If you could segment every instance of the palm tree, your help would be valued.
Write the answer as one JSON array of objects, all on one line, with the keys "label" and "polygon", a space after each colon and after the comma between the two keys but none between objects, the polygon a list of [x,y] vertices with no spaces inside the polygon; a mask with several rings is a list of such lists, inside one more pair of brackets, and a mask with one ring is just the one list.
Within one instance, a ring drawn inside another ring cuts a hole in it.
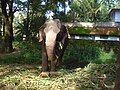
[{"label": "palm tree", "polygon": [[[111,0],[73,0],[73,2],[71,6],[73,13],[76,13],[75,18],[81,19],[79,20],[82,21],[97,21],[102,20],[103,17],[101,18],[102,15],[107,16],[108,13],[110,9],[109,10],[110,5],[112,8],[112,4],[110,4],[114,2]],[[104,19],[106,19],[105,17]]]}]

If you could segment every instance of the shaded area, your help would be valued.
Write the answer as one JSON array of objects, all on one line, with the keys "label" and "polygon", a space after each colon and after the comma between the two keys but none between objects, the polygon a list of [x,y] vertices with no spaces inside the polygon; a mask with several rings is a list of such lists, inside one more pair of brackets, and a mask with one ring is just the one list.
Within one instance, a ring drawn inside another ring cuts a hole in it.
[{"label": "shaded area", "polygon": [[11,53],[3,53],[5,54],[1,53],[0,54],[0,63],[9,63],[7,64],[11,63],[14,64],[12,63],[16,63],[20,64],[18,63],[27,64],[39,63],[40,65],[41,61],[41,44],[40,43],[36,43],[32,42],[34,43],[24,42],[26,41],[20,42],[17,41],[13,43],[13,45],[15,49],[15,51]]},{"label": "shaded area", "polygon": [[103,41],[105,42],[98,41],[82,40],[70,40],[70,42],[68,46],[66,52],[65,50],[64,59],[63,58],[64,62],[63,62],[65,66],[65,68],[72,69],[79,67],[84,67],[88,65],[86,64],[92,63],[90,62],[99,64],[108,63],[115,63],[117,55],[118,42],[111,42]]},{"label": "shaded area", "polygon": [[[63,64],[64,68],[73,69],[74,69],[78,67],[84,67],[91,62],[94,63],[99,63],[97,64],[106,63],[115,63],[117,54],[118,42],[109,42],[105,41],[103,42],[99,41],[81,40],[70,40],[69,44],[66,50],[65,51],[63,59]],[[10,64],[11,62],[11,64],[15,63],[20,64],[39,64],[40,66],[42,57],[41,54],[41,43],[37,43],[33,42],[34,43],[23,42],[19,42],[15,41],[13,45],[15,47],[15,51],[11,53],[4,54],[0,53],[0,63],[7,64],[5,63]]]}]

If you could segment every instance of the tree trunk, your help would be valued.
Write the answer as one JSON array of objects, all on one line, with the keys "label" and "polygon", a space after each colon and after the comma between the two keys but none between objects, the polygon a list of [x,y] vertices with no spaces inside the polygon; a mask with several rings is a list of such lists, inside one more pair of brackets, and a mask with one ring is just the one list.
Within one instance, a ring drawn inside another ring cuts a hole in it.
[{"label": "tree trunk", "polygon": [[[2,18],[0,15],[0,38],[2,35],[2,30],[1,32],[2,26]],[[1,15],[1,12],[0,14]]]},{"label": "tree trunk", "polygon": [[120,90],[120,44],[119,42],[118,53],[116,65],[116,75],[115,82],[115,86],[114,90]]},{"label": "tree trunk", "polygon": [[27,11],[28,9],[27,14],[27,23],[26,21],[27,28],[25,33],[27,38],[29,35],[29,20],[30,22],[29,17],[30,17],[29,13],[30,15],[29,8],[29,4],[30,4],[29,0],[28,0],[27,5]]},{"label": "tree trunk", "polygon": [[5,23],[5,37],[4,35],[5,39],[4,38],[5,46],[5,52],[12,52],[13,51],[12,42],[13,38],[12,33],[13,35],[12,31],[11,24],[9,20],[6,20]]},{"label": "tree trunk", "polygon": [[[13,51],[12,40],[13,42],[13,25],[12,27],[13,19],[13,13],[12,9],[13,5],[13,0],[9,1],[11,0],[0,0],[2,1],[1,4],[2,8],[3,20],[3,24],[4,38],[4,42],[5,46],[4,44],[4,50],[5,52],[9,52]],[[6,8],[7,6],[8,4],[9,9],[9,13]]]},{"label": "tree trunk", "polygon": [[5,36],[5,23],[4,20],[2,26],[3,24],[3,36]]}]

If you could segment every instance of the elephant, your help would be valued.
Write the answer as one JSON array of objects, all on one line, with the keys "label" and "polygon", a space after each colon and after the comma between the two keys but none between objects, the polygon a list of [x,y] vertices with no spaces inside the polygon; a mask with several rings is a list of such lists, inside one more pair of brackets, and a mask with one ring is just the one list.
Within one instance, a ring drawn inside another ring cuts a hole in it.
[{"label": "elephant", "polygon": [[64,54],[64,52],[68,44],[68,43],[70,36],[68,31],[66,27],[61,23],[59,19],[49,19],[51,20],[47,20],[39,29],[38,38],[39,36],[39,42],[42,42],[42,72],[56,72],[56,66],[58,66],[62,64],[62,58]]}]

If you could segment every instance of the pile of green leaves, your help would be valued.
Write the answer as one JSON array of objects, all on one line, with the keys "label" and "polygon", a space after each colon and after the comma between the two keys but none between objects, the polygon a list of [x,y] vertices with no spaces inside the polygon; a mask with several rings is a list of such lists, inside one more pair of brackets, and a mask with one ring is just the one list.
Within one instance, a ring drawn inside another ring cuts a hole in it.
[{"label": "pile of green leaves", "polygon": [[114,88],[115,74],[115,65],[113,64],[99,64],[89,63],[85,68],[81,68],[79,67],[71,70],[67,69],[59,69],[58,72],[61,72],[57,75],[49,76],[45,78],[43,78],[39,76],[41,71],[41,67],[40,67],[36,65],[33,66],[29,65],[21,65],[17,64],[11,65],[0,65],[0,71],[1,69],[0,78],[0,89],[4,89],[5,88],[8,90],[8,89],[17,90],[111,90]]}]

